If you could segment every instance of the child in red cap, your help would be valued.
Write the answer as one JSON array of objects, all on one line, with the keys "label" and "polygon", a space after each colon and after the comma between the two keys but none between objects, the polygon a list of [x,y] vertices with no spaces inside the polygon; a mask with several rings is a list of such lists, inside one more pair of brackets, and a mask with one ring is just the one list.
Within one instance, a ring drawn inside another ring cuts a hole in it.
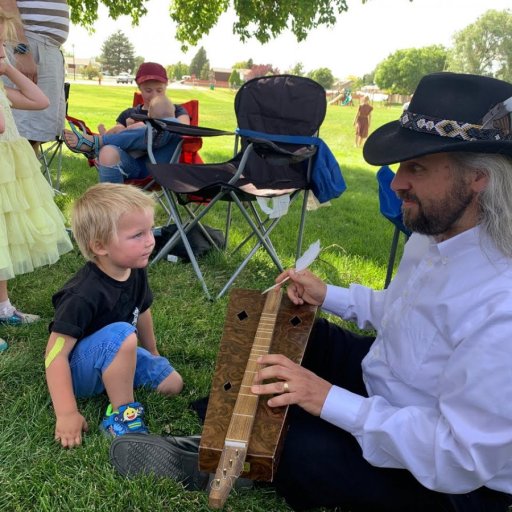
[{"label": "child in red cap", "polygon": [[[132,131],[132,146],[120,145],[113,141],[107,142],[100,147],[99,138],[96,136],[92,137],[80,132],[81,128],[71,125],[72,131],[64,130],[65,144],[73,151],[85,154],[89,158],[95,158],[100,182],[113,182],[122,183],[126,179],[142,179],[148,175],[146,164],[150,160],[146,153],[140,156],[139,147],[143,144],[146,132],[144,128]],[[160,64],[152,62],[144,62],[139,68],[136,74],[136,82],[143,98],[143,104],[128,108],[117,117],[115,126],[108,130],[101,124],[98,128],[101,135],[111,135],[121,132],[134,123],[132,116],[136,114],[148,115],[149,105],[152,100],[159,96],[165,96],[168,80],[165,68]],[[169,142],[157,148],[153,147],[153,152],[157,162],[169,162],[176,148],[180,138],[169,133]],[[185,124],[190,124],[190,119],[185,108],[175,104],[175,116],[176,120]],[[137,149],[136,153],[132,153],[131,149]],[[135,141],[136,135],[140,138]]]}]

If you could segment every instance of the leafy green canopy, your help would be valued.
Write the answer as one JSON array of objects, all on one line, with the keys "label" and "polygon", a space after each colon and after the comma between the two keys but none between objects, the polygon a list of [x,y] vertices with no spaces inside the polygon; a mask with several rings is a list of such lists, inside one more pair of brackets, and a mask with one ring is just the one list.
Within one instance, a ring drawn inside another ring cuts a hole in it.
[{"label": "leafy green canopy", "polygon": [[386,90],[391,93],[402,94],[412,94],[423,75],[444,70],[447,57],[447,50],[441,45],[433,45],[428,47],[404,49],[398,50],[379,63],[375,71],[375,82],[382,89]]},{"label": "leafy green canopy", "polygon": [[[216,25],[220,16],[232,6],[238,19],[233,26],[233,32],[243,41],[255,37],[259,42],[264,43],[277,36],[288,27],[299,41],[305,40],[310,30],[321,25],[332,26],[336,23],[336,16],[349,9],[345,0],[200,0],[170,0],[169,12],[171,19],[177,23],[176,39],[182,43],[185,50],[189,45],[193,46]],[[147,14],[146,0],[101,0],[107,7],[111,18],[116,19],[122,15],[130,16],[134,24],[138,24],[141,17]],[[72,22],[91,29],[98,17],[98,0],[68,0],[71,10]]]},{"label": "leafy green canopy", "polygon": [[512,81],[512,13],[507,10],[499,11],[491,9],[487,11],[473,23],[455,34],[453,38],[454,44],[448,63],[448,69],[452,71],[485,75],[508,81]]}]

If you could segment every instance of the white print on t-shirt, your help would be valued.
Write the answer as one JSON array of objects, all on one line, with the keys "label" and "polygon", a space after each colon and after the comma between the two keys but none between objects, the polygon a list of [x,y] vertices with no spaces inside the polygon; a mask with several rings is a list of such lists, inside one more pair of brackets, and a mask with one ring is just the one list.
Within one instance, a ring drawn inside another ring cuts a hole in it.
[{"label": "white print on t-shirt", "polygon": [[133,312],[133,318],[132,325],[135,326],[137,325],[139,313],[139,308],[137,307],[136,306]]}]

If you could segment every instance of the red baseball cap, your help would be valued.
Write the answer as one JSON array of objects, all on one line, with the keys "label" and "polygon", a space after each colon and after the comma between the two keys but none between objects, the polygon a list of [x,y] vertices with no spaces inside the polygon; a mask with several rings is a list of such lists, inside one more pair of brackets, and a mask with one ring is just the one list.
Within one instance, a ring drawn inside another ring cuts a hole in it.
[{"label": "red baseball cap", "polygon": [[168,80],[167,74],[165,68],[161,65],[157,63],[151,62],[146,62],[141,64],[137,72],[135,79],[136,83],[139,84],[151,80],[153,80],[167,84]]}]

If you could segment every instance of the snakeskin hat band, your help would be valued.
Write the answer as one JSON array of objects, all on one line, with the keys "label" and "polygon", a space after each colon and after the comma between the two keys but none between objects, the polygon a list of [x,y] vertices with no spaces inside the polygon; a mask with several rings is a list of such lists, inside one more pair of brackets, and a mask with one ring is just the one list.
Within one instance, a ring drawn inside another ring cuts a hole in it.
[{"label": "snakeskin hat band", "polygon": [[434,153],[452,152],[500,153],[512,155],[512,137],[511,122],[512,100],[512,85],[501,80],[475,75],[443,72],[424,76],[419,83],[407,110],[402,113],[399,120],[388,123],[380,127],[370,135],[363,149],[363,156],[368,163],[375,165],[391,164]]}]

